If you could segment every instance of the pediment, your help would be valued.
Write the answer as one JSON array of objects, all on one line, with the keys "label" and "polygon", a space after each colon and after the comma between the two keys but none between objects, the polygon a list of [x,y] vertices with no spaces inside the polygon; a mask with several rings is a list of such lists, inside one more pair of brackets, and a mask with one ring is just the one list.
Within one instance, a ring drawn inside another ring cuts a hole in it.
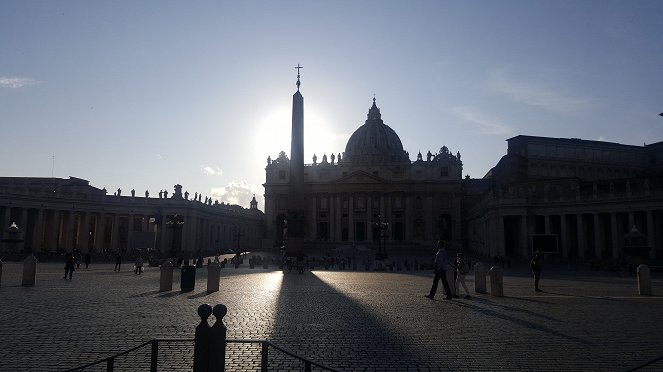
[{"label": "pediment", "polygon": [[335,183],[344,184],[369,183],[369,184],[373,183],[377,184],[378,183],[384,183],[387,181],[377,175],[363,171],[355,171],[347,175],[338,179]]}]

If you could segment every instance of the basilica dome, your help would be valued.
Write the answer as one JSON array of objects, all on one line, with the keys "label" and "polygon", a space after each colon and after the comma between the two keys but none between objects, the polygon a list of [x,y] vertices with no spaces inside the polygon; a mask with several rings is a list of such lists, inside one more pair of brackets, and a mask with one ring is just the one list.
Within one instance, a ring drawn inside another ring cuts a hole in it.
[{"label": "basilica dome", "polygon": [[377,107],[374,98],[372,107],[370,108],[366,122],[354,132],[348,141],[345,150],[343,161],[358,164],[384,164],[409,162],[409,158],[407,154],[404,150],[400,139],[394,130],[383,123],[379,108]]}]

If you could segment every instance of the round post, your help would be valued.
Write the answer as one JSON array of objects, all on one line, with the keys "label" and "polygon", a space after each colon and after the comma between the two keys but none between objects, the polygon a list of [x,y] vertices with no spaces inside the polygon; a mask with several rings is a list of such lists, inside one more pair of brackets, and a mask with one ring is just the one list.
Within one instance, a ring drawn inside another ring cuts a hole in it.
[{"label": "round post", "polygon": [[34,286],[36,282],[36,278],[37,258],[32,254],[24,259],[23,271],[22,286]]},{"label": "round post", "polygon": [[222,304],[217,304],[213,309],[213,313],[216,319],[215,323],[211,328],[210,333],[209,356],[209,372],[223,372],[225,369],[225,362],[226,344],[227,328],[223,322],[223,318],[227,313],[227,307]]},{"label": "round post", "polygon": [[160,287],[159,292],[168,291],[172,291],[173,279],[173,264],[168,260],[160,266]]},{"label": "round post", "polygon": [[3,266],[1,259],[0,262],[0,286],[1,288],[2,276],[2,264]]},{"label": "round post", "polygon": [[209,359],[209,353],[210,327],[207,320],[212,313],[212,307],[208,304],[203,304],[198,307],[198,314],[202,320],[195,329],[194,346],[194,359],[193,372],[205,372],[209,371],[208,367]]},{"label": "round post", "polygon": [[652,295],[652,289],[650,271],[649,266],[642,264],[637,267],[637,271],[638,285],[639,295],[648,296]]},{"label": "round post", "polygon": [[474,272],[475,280],[475,293],[486,294],[486,265],[480,262],[475,264],[475,274]]},{"label": "round post", "polygon": [[207,266],[208,273],[207,288],[207,293],[211,293],[214,292],[219,291],[220,269],[219,263],[213,262]]},{"label": "round post", "polygon": [[490,295],[496,297],[504,297],[503,290],[503,275],[501,267],[494,266],[489,270],[491,289]]}]

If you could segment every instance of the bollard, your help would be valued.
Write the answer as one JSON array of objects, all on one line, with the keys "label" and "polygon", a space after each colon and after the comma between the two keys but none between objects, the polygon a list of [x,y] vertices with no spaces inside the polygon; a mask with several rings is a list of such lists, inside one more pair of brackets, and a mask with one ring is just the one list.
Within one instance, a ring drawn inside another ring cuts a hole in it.
[{"label": "bollard", "polygon": [[474,275],[475,279],[475,293],[486,294],[486,267],[483,263],[479,262],[475,264],[475,271]]},{"label": "bollard", "polygon": [[194,347],[194,357],[193,372],[208,372],[209,350],[210,328],[207,320],[213,311],[212,307],[208,304],[204,304],[200,305],[197,312],[201,319],[200,324],[195,328]]},{"label": "bollard", "polygon": [[195,287],[195,282],[196,270],[195,266],[189,265],[183,265],[181,271],[181,292],[186,292],[193,291]]},{"label": "bollard", "polygon": [[160,287],[159,292],[168,291],[172,291],[173,275],[173,266],[169,260],[160,266]]},{"label": "bollard", "polygon": [[214,292],[219,291],[220,269],[219,263],[214,262],[209,264],[208,267],[207,293],[211,293]]},{"label": "bollard", "polygon": [[456,295],[455,289],[455,285],[454,276],[455,271],[454,269],[450,267],[451,268],[447,269],[445,273],[447,281],[449,285],[451,292],[449,295],[453,297],[454,296]]},{"label": "bollard", "polygon": [[648,266],[642,264],[637,267],[637,271],[638,285],[639,295],[643,295],[647,296],[652,295],[652,288],[651,283],[650,270]]},{"label": "bollard", "polygon": [[216,319],[215,324],[210,328],[209,349],[209,365],[208,372],[223,372],[225,369],[225,363],[226,341],[227,328],[223,322],[223,318],[227,313],[227,307],[222,304],[217,304],[213,309],[213,313]]},{"label": "bollard", "polygon": [[24,259],[23,271],[22,286],[34,286],[36,281],[36,270],[37,260],[35,256],[32,254]]},{"label": "bollard", "polygon": [[2,276],[2,262],[0,259],[0,286],[1,288]]},{"label": "bollard", "polygon": [[503,275],[501,267],[494,266],[489,270],[491,289],[490,295],[496,297],[504,297],[503,290]]}]

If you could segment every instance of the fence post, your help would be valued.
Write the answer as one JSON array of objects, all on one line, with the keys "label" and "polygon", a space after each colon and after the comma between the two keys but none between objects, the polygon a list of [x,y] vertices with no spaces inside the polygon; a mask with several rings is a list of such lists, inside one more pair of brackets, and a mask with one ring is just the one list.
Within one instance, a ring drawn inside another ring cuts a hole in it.
[{"label": "fence post", "polygon": [[261,353],[261,371],[263,372],[267,372],[268,370],[268,349],[269,343],[268,345],[267,341],[262,341],[261,346],[262,346]]},{"label": "fence post", "polygon": [[151,361],[151,363],[150,372],[157,372],[158,351],[158,340],[154,339],[156,340],[152,340]]},{"label": "fence post", "polygon": [[475,264],[475,274],[474,272],[475,280],[475,293],[479,293],[484,294],[486,293],[486,268],[485,264],[479,262]]},{"label": "fence post", "polygon": [[650,270],[648,266],[642,264],[637,267],[637,271],[638,285],[639,295],[652,295],[652,287],[651,283]]},{"label": "fence post", "polygon": [[210,330],[209,355],[209,372],[221,372],[225,371],[225,363],[226,341],[227,328],[223,322],[223,318],[227,313],[227,307],[222,304],[217,304],[213,309],[213,313],[216,319],[215,323]]},{"label": "fence post", "polygon": [[201,304],[199,307],[197,312],[201,319],[200,324],[195,328],[194,349],[194,359],[193,372],[208,372],[209,348],[209,344],[210,328],[207,320],[212,313],[212,307],[208,304]]},{"label": "fence post", "polygon": [[168,260],[160,266],[160,287],[159,292],[168,291],[172,291],[173,279],[173,264]]},{"label": "fence post", "polygon": [[37,260],[33,253],[24,259],[23,271],[22,286],[34,286],[36,281],[36,272]]},{"label": "fence post", "polygon": [[490,295],[496,297],[504,297],[503,290],[503,276],[501,268],[497,266],[493,266],[489,271],[491,287]]}]

